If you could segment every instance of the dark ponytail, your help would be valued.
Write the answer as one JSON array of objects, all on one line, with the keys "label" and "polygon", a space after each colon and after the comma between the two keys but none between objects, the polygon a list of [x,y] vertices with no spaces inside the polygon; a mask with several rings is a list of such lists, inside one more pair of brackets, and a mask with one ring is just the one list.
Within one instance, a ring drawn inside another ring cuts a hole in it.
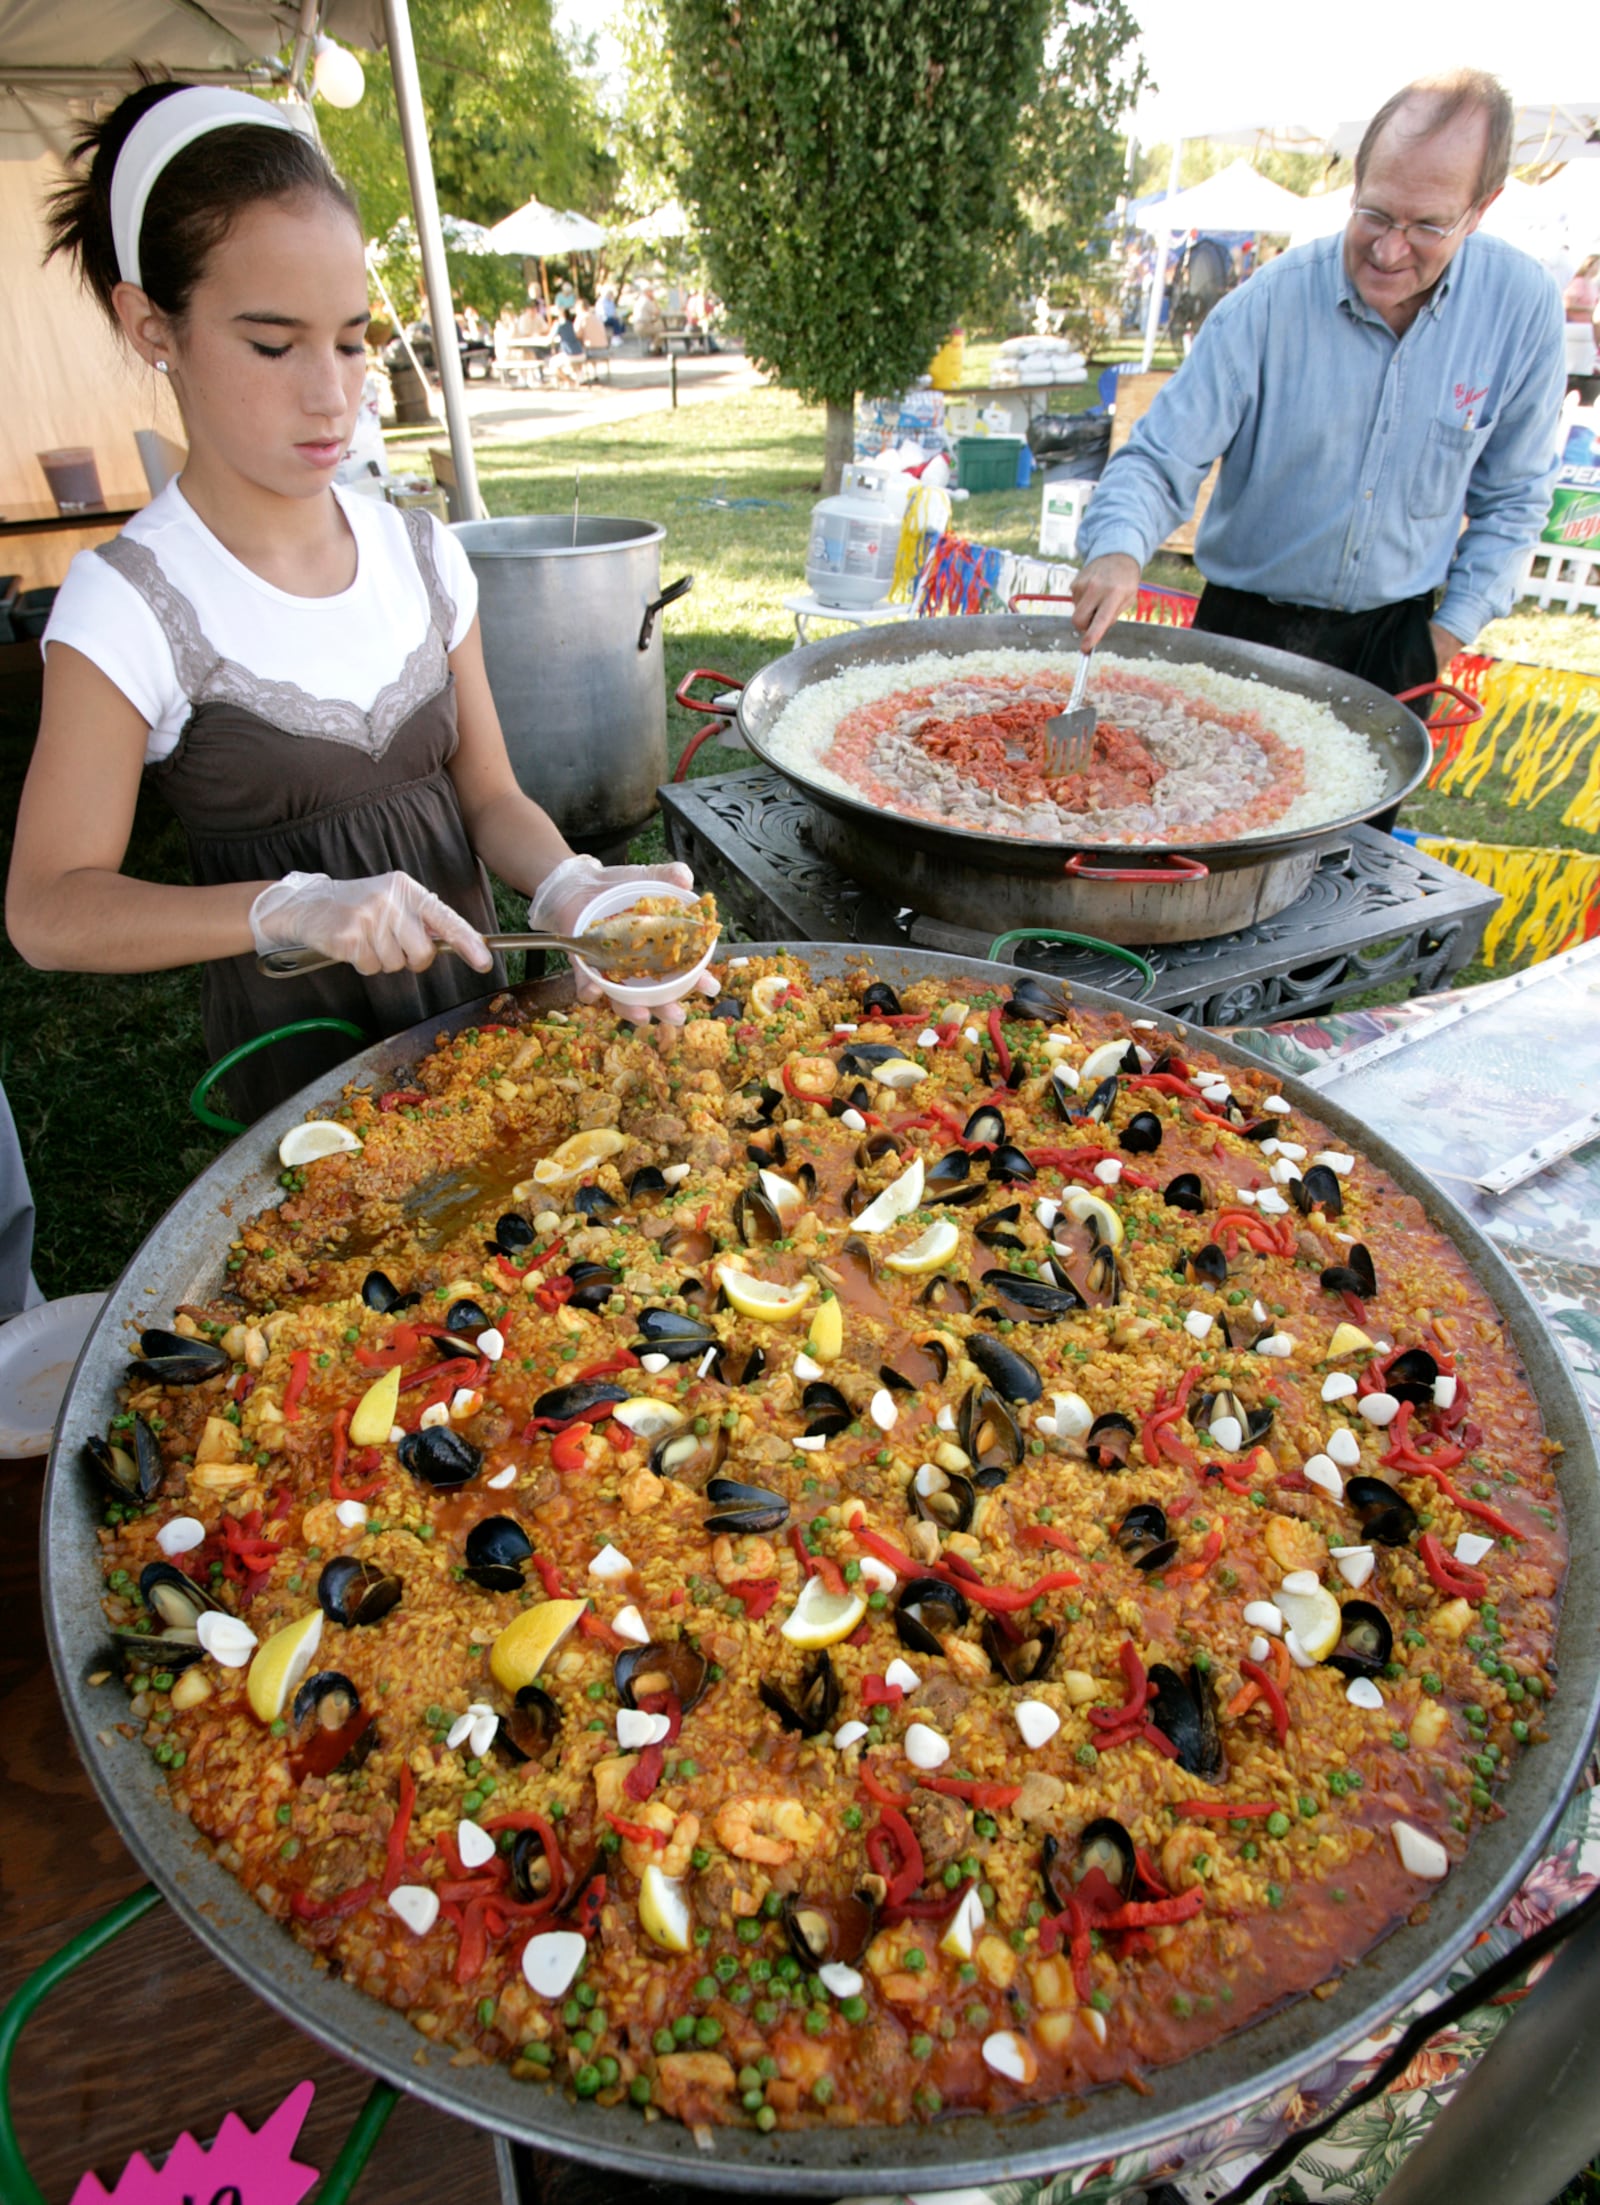
[{"label": "dark ponytail", "polygon": [[[138,246],[144,289],[154,304],[173,320],[180,320],[209,259],[245,208],[257,203],[321,197],[341,206],[359,223],[355,199],[317,146],[298,132],[243,123],[209,131],[176,154],[157,180],[145,210]],[[121,279],[110,222],[111,182],[118,155],[139,118],[184,86],[175,81],[142,84],[106,117],[83,128],[73,144],[72,159],[77,173],[51,193],[47,205],[47,260],[64,253],[73,261],[84,284],[114,323],[112,291]]]}]

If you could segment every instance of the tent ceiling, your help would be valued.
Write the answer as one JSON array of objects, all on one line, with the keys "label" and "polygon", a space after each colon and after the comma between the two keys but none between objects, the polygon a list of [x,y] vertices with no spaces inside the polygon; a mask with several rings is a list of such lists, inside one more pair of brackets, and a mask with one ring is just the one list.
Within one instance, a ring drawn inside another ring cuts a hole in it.
[{"label": "tent ceiling", "polygon": [[1138,219],[1140,227],[1154,234],[1191,230],[1288,232],[1304,211],[1305,201],[1239,160],[1185,191],[1143,203]]}]

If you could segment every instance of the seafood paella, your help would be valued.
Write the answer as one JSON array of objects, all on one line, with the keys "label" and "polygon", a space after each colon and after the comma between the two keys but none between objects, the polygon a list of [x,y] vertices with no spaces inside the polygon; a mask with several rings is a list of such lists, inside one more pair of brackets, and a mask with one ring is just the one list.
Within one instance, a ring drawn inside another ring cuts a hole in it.
[{"label": "seafood paella", "polygon": [[1045,723],[1068,707],[1077,656],[1010,649],[855,666],[808,685],[787,703],[766,738],[776,761],[806,780],[903,816],[1010,837],[1085,844],[1205,844],[1310,827],[1372,809],[1384,795],[1385,771],[1368,740],[1323,703],[1198,664],[1162,664],[1096,653],[1091,700],[1099,717],[1088,760],[1063,774],[1050,765]]},{"label": "seafood paella", "polygon": [[505,998],[386,1093],[350,1087],[333,1117],[286,1137],[283,1202],[242,1225],[214,1294],[131,1340],[125,1399],[85,1465],[104,1491],[105,1614],[131,1691],[129,1718],[219,1861],[331,1971],[402,2012],[440,2055],[699,2130],[923,2121],[1127,2085],[1339,1976],[1384,1934],[1427,1908],[1543,1723],[1566,1555],[1554,1453],[1498,1312],[1419,1205],[1274,1090],[1133,1016],[1078,1010],[1055,984],[997,968],[992,988],[822,979],[792,957],[728,960],[682,1029],[630,1028],[601,1006],[533,1011]]}]

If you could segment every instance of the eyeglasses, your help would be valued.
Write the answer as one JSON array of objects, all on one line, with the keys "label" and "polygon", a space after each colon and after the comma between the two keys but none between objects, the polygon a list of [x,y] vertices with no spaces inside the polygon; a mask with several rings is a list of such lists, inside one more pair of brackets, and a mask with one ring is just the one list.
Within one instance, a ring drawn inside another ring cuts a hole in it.
[{"label": "eyeglasses", "polygon": [[1404,240],[1413,236],[1430,245],[1444,242],[1458,229],[1472,210],[1468,209],[1447,227],[1425,222],[1399,222],[1378,210],[1358,205],[1353,211],[1354,217],[1373,240],[1397,232]]}]

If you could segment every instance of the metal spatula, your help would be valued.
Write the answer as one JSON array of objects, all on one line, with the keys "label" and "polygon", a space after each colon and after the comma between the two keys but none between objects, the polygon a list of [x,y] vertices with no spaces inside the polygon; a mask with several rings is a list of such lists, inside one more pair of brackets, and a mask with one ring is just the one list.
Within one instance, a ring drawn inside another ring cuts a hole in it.
[{"label": "metal spatula", "polygon": [[[700,929],[685,946],[685,922],[677,916],[623,913],[592,928],[579,938],[551,933],[489,933],[482,937],[490,950],[551,949],[578,954],[589,965],[616,981],[665,979],[695,964],[708,945],[709,929]],[[309,946],[285,946],[267,951],[256,958],[259,971],[270,978],[289,978],[326,968],[340,962]],[[450,950],[452,945],[440,942],[440,950]]]},{"label": "metal spatula", "polygon": [[1097,718],[1094,708],[1083,702],[1093,652],[1085,651],[1080,654],[1067,709],[1047,721],[1044,726],[1046,772],[1054,779],[1082,770],[1089,762]]}]

